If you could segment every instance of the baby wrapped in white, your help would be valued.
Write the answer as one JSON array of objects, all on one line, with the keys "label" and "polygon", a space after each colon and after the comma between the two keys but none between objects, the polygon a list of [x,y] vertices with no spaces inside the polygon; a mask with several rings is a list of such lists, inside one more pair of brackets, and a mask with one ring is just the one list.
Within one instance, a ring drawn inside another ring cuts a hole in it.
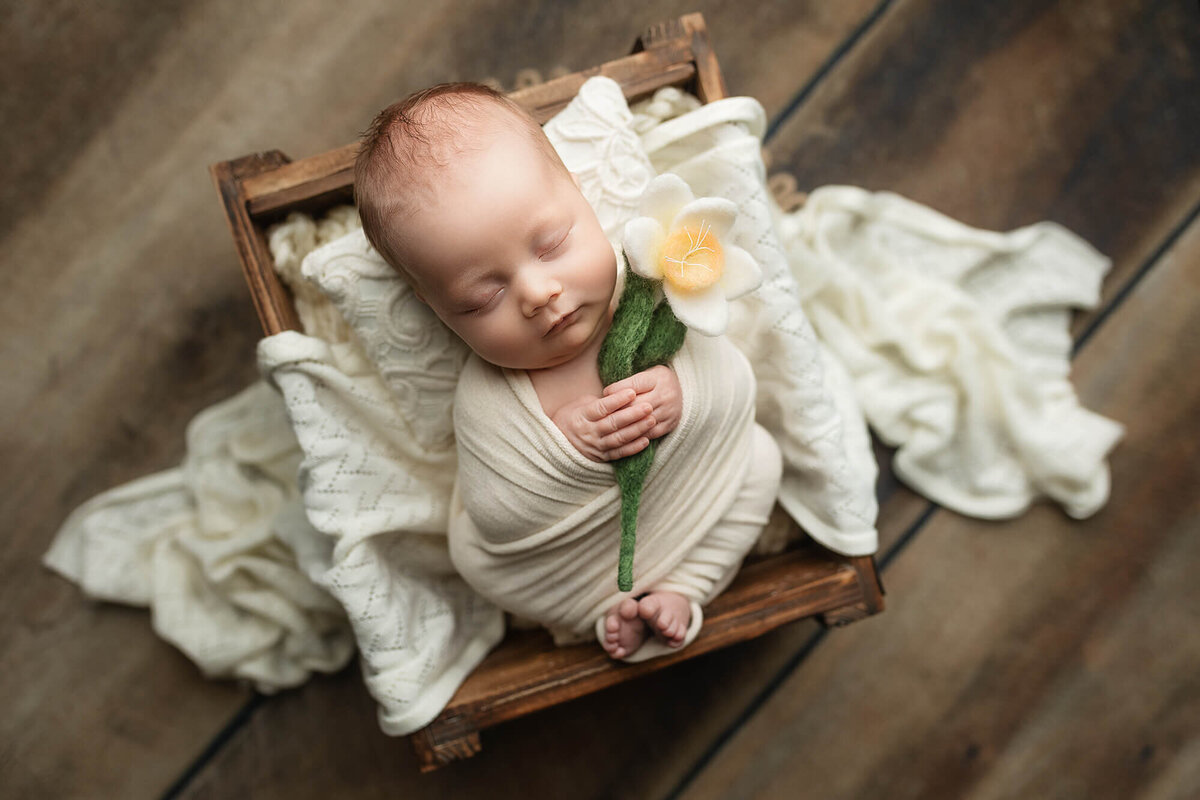
[{"label": "baby wrapped in white", "polygon": [[[639,516],[633,592],[624,593],[616,587],[621,501],[612,466],[584,458],[545,414],[526,372],[496,368],[474,356],[467,362],[457,390],[454,413],[459,463],[458,478],[451,504],[449,543],[454,566],[475,590],[501,608],[546,625],[560,645],[585,638],[593,629],[603,642],[602,618],[623,598],[655,590],[675,591],[690,601],[692,616],[684,645],[696,638],[702,623],[701,609],[726,587],[762,531],[778,495],[782,465],[779,448],[770,435],[754,422],[755,378],[747,359],[727,338],[690,334],[672,364],[683,393],[683,415],[677,428],[661,440],[643,492]],[[672,649],[652,638],[625,660],[640,661]]]}]

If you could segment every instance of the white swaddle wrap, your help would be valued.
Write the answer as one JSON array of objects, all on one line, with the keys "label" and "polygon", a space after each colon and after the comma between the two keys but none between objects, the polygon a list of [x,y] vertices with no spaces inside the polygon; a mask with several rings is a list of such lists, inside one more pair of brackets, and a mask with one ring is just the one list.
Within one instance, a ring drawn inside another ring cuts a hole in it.
[{"label": "white swaddle wrap", "polygon": [[[700,628],[699,607],[713,599],[713,581],[678,579],[678,567],[727,513],[750,472],[754,441],[754,376],[744,356],[724,337],[709,338],[692,332],[672,362],[682,390],[683,412],[676,430],[661,439],[643,492],[635,554],[633,591],[619,592],[616,580],[622,503],[611,464],[590,461],[577,451],[543,411],[526,372],[500,369],[472,357],[464,368],[455,402],[455,427],[458,440],[459,468],[449,523],[450,554],[458,570],[479,593],[506,610],[546,625],[560,643],[575,641],[593,633],[597,619],[625,597],[638,595],[669,579],[693,604],[693,622],[685,646]],[[754,528],[740,528],[740,540],[727,541],[720,575],[733,572],[758,537]],[[646,645],[635,653],[640,661],[658,650]]]},{"label": "white swaddle wrap", "polygon": [[[915,489],[962,513],[989,516],[1018,513],[1037,497],[1050,496],[1078,517],[1095,511],[1108,497],[1107,455],[1121,427],[1079,407],[1068,380],[1071,308],[1094,306],[1108,262],[1078,237],[1048,222],[1006,234],[971,229],[903,198],[840,186],[815,190],[801,211],[784,215],[769,197],[760,149],[765,116],[752,98],[732,98],[703,106],[671,89],[632,115],[613,81],[595,77],[546,129],[612,238],[654,170],[676,172],[700,195],[724,196],[740,206],[736,237],[764,269],[763,288],[735,303],[728,335],[750,362],[757,379],[756,421],[778,443],[785,464],[779,503],[816,539],[841,553],[864,554],[876,550],[874,470],[862,407],[885,439],[898,446],[897,472]],[[61,528],[45,562],[98,597],[155,607],[155,623],[211,676],[250,676],[262,690],[296,684],[312,669],[336,669],[349,655],[345,633],[351,629],[384,732],[400,735],[427,725],[503,632],[503,615],[450,569],[446,540],[456,462],[450,403],[466,352],[367,245],[349,215],[337,233],[297,215],[271,235],[278,268],[296,270],[306,253],[305,274],[334,299],[337,315],[298,308],[310,335],[288,332],[262,341],[259,367],[280,393],[261,387],[212,410],[194,430],[212,440],[189,441],[189,467],[109,491],[80,508]],[[243,480],[255,501],[230,505],[228,480],[214,487],[213,476],[277,476],[271,465],[302,459],[300,481]],[[285,408],[289,425],[247,425],[247,420],[280,419]],[[355,334],[344,341],[342,325],[324,322],[341,315]],[[345,622],[328,613],[332,598],[345,610]],[[294,513],[302,496],[307,521]]]}]

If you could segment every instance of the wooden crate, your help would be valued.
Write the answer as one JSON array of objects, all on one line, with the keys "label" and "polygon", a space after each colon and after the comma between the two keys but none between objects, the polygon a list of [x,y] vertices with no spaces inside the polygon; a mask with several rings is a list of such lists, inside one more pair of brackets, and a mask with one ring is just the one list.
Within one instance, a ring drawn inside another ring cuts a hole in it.
[{"label": "wooden crate", "polygon": [[[480,751],[480,730],[757,636],[783,624],[814,615],[825,625],[843,625],[883,610],[883,589],[872,557],[847,558],[810,542],[781,555],[746,564],[731,586],[706,609],[704,626],[693,644],[678,653],[636,664],[612,661],[595,643],[557,649],[543,631],[512,631],[466,680],[439,716],[411,738],[424,772]],[[356,143],[294,162],[277,150],[214,164],[210,169],[225,208],[232,233],[264,332],[268,335],[301,328],[288,291],[274,271],[266,237],[266,228],[295,209],[318,214],[334,205],[351,201]],[[631,55],[510,94],[543,123],[568,104],[588,76],[605,75],[619,82],[631,103],[669,84],[690,91],[706,103],[727,96],[724,84],[701,14],[693,14],[652,26],[637,39]]]}]

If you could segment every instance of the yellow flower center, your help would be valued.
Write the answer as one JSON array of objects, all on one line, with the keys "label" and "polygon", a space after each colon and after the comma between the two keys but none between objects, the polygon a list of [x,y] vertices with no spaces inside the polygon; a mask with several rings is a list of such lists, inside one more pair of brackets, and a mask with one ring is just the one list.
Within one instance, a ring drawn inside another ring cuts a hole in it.
[{"label": "yellow flower center", "polygon": [[697,225],[683,226],[669,235],[661,250],[660,263],[664,277],[676,290],[684,292],[695,292],[709,288],[719,280],[723,272],[724,260],[721,245],[708,224],[702,221]]}]

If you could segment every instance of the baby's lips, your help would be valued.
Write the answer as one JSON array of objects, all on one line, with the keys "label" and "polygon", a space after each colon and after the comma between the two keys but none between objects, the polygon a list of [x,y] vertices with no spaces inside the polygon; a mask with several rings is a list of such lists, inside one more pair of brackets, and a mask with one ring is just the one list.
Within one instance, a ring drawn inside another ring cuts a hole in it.
[{"label": "baby's lips", "polygon": [[557,318],[551,325],[543,335],[543,338],[552,334],[561,329],[561,326],[566,322],[578,311],[578,308]]}]

